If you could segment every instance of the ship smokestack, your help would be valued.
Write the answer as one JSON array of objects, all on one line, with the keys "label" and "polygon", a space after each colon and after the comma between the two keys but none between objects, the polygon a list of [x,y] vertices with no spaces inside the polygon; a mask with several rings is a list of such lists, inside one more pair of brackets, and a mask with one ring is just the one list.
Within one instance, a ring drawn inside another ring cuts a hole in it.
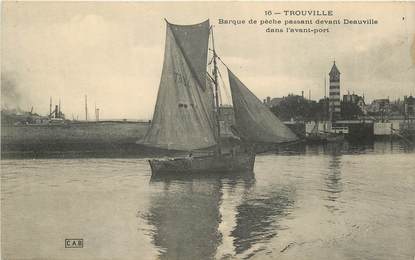
[{"label": "ship smokestack", "polygon": [[96,121],[99,121],[99,115],[100,109],[98,108],[95,109]]},{"label": "ship smokestack", "polygon": [[94,108],[95,106],[95,112],[94,110],[95,114],[95,121],[99,121],[99,108],[97,108],[96,102],[95,104]]},{"label": "ship smokestack", "polygon": [[59,110],[58,105],[55,105],[55,109],[54,114],[55,114],[55,118],[59,118],[58,112]]}]

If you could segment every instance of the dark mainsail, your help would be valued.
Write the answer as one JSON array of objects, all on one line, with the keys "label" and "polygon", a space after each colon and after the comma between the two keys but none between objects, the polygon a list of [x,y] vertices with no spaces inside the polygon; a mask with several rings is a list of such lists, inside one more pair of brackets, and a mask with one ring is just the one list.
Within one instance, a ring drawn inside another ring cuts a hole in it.
[{"label": "dark mainsail", "polygon": [[238,78],[228,69],[228,73],[236,122],[236,127],[241,137],[248,141],[255,143],[278,143],[294,141],[298,139],[296,135],[275,116]]},{"label": "dark mainsail", "polygon": [[209,20],[207,20],[201,23],[193,25],[178,25],[172,24],[166,21],[169,28],[172,32],[176,43],[182,52],[189,66],[194,73],[198,82],[200,86],[204,89],[206,85],[206,77],[207,57],[208,49],[209,33],[210,29]]},{"label": "dark mainsail", "polygon": [[180,150],[185,151],[206,148],[216,144],[214,127],[215,123],[212,116],[214,107],[212,100],[213,96],[212,91],[207,83],[206,72],[209,34],[209,20],[202,23],[194,25],[174,25],[167,22],[166,42],[165,47],[164,61],[158,95],[152,122],[151,126],[142,143],[148,146],[172,150]]}]

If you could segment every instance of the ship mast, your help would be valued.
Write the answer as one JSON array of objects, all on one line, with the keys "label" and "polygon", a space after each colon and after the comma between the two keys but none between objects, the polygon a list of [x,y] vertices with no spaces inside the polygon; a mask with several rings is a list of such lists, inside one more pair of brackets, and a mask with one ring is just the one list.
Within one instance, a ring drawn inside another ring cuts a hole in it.
[{"label": "ship mast", "polygon": [[88,110],[87,99],[87,95],[85,95],[85,120],[88,121]]},{"label": "ship mast", "polygon": [[212,44],[213,58],[213,76],[214,90],[216,114],[217,135],[218,153],[219,154],[221,154],[220,127],[220,117],[219,94],[218,77],[217,58],[217,54],[216,54],[214,42],[213,27],[211,27]]},{"label": "ship mast", "polygon": [[326,97],[327,89],[326,84],[327,80],[326,79],[326,75],[324,78],[324,94],[323,111],[324,111],[323,116],[324,134],[326,131],[326,125],[328,109],[327,104],[327,95]]}]

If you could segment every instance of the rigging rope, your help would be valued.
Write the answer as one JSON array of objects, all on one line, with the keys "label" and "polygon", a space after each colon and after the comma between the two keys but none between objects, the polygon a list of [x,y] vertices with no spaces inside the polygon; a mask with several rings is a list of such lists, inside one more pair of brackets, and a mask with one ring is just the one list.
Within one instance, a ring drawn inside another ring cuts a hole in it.
[{"label": "rigging rope", "polygon": [[[220,70],[218,70],[218,73],[221,79],[224,91],[225,91],[226,98],[228,102],[232,102],[230,95],[227,89],[222,76]],[[216,56],[219,61],[229,70],[229,68],[217,54],[217,52],[216,51]],[[209,66],[213,61],[213,56],[211,60],[208,64]],[[220,100],[220,104],[222,104],[222,100],[220,94],[219,96]],[[213,53],[214,52],[211,48],[207,49]],[[218,88],[218,91],[221,92],[220,88]]]}]

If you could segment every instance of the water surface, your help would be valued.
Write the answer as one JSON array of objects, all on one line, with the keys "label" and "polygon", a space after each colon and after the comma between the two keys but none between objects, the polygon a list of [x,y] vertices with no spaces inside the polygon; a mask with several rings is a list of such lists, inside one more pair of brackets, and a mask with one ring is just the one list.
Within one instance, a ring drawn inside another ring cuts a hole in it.
[{"label": "water surface", "polygon": [[[3,259],[292,259],[414,259],[415,252],[415,151],[398,143],[376,142],[368,145],[352,145],[300,146],[257,156],[254,173],[240,173],[232,175],[175,176],[152,178],[146,158],[110,159],[87,159],[1,160],[2,191],[1,206],[2,249]],[[84,238],[84,249],[64,249],[64,238]]]}]

